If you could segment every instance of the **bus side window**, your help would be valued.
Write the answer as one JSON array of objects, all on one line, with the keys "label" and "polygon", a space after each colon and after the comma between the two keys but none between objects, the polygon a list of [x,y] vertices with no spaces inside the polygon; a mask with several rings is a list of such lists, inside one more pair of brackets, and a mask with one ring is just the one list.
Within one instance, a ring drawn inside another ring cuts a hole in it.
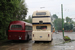
[{"label": "bus side window", "polygon": [[30,26],[25,26],[25,30],[32,30],[32,27]]},{"label": "bus side window", "polygon": [[28,26],[25,26],[25,30],[28,30]]},{"label": "bus side window", "polygon": [[32,30],[32,27],[30,25],[30,30]]}]

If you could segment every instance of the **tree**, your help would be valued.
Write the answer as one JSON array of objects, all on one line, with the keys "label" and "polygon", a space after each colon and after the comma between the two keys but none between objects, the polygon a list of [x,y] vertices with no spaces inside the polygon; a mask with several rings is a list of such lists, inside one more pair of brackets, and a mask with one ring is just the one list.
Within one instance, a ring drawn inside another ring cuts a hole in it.
[{"label": "tree", "polygon": [[17,16],[17,20],[21,20],[25,19],[25,18],[27,14],[27,10],[28,10],[26,6],[26,4],[24,4],[24,0],[22,0],[18,6],[19,6]]},{"label": "tree", "polygon": [[30,15],[28,18],[28,22],[31,23],[32,23],[32,17]]},{"label": "tree", "polygon": [[29,15],[28,19],[24,19],[23,21],[30,23],[32,23],[32,17]]},{"label": "tree", "polygon": [[72,30],[73,28],[73,27],[72,23],[64,23],[64,30]]},{"label": "tree", "polygon": [[73,28],[74,21],[72,21],[72,19],[68,17],[66,17],[66,23],[64,23],[64,26],[65,30],[72,30]]},{"label": "tree", "polygon": [[66,22],[69,23],[67,22],[72,22],[72,19],[68,17],[66,17]]},{"label": "tree", "polygon": [[64,30],[69,30],[69,24],[68,23],[64,23]]},{"label": "tree", "polygon": [[53,23],[56,30],[62,30],[62,19],[60,18],[56,19],[55,19]]},{"label": "tree", "polygon": [[15,20],[16,17],[14,16],[15,14],[14,13],[17,9],[17,4],[18,6],[19,2],[18,0],[12,0],[14,1],[10,0],[0,0],[0,25],[1,23],[0,28],[0,39],[3,39],[5,36],[6,31],[10,22],[14,20]]},{"label": "tree", "polygon": [[58,19],[58,16],[55,14],[53,14],[51,18],[51,20],[53,23],[55,19]]},{"label": "tree", "polygon": [[70,22],[70,26],[69,27],[71,31],[73,28],[73,26]]},{"label": "tree", "polygon": [[56,19],[58,19],[58,16],[55,14],[53,14],[52,17]]}]

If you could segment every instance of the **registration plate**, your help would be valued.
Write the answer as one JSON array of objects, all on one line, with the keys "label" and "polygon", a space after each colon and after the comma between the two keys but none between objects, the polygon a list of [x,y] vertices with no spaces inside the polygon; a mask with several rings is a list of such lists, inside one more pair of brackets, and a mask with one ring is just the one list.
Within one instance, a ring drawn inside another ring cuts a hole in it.
[{"label": "registration plate", "polygon": [[42,38],[42,36],[39,37]]}]

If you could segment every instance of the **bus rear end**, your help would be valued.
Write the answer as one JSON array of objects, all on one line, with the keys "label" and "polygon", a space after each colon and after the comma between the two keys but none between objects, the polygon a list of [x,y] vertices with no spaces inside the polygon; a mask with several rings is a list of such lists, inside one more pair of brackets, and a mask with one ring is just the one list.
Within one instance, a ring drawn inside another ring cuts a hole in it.
[{"label": "bus rear end", "polygon": [[33,33],[32,40],[35,41],[51,41],[52,39],[52,35],[51,26],[52,28],[51,23],[51,15],[49,11],[41,10],[43,11],[34,11],[32,17],[33,30],[32,35]]},{"label": "bus rear end", "polygon": [[49,24],[40,24],[42,25],[39,24],[37,25],[32,25],[34,26],[33,29],[34,31],[31,33],[33,34],[32,39],[34,41],[51,41],[52,39],[52,32],[50,31],[51,29],[51,25]]},{"label": "bus rear end", "polygon": [[12,22],[9,27],[8,34],[8,39],[11,40],[25,40],[25,33],[24,26],[25,28],[24,24],[25,25],[24,23],[16,22]]}]

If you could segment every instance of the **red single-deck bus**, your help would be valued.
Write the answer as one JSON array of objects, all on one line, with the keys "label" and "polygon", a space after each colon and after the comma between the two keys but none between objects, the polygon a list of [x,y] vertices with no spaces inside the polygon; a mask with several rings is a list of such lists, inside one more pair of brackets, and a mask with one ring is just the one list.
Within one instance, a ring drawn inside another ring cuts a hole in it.
[{"label": "red single-deck bus", "polygon": [[9,26],[8,35],[8,40],[27,40],[32,39],[32,24],[22,21],[12,21]]}]

